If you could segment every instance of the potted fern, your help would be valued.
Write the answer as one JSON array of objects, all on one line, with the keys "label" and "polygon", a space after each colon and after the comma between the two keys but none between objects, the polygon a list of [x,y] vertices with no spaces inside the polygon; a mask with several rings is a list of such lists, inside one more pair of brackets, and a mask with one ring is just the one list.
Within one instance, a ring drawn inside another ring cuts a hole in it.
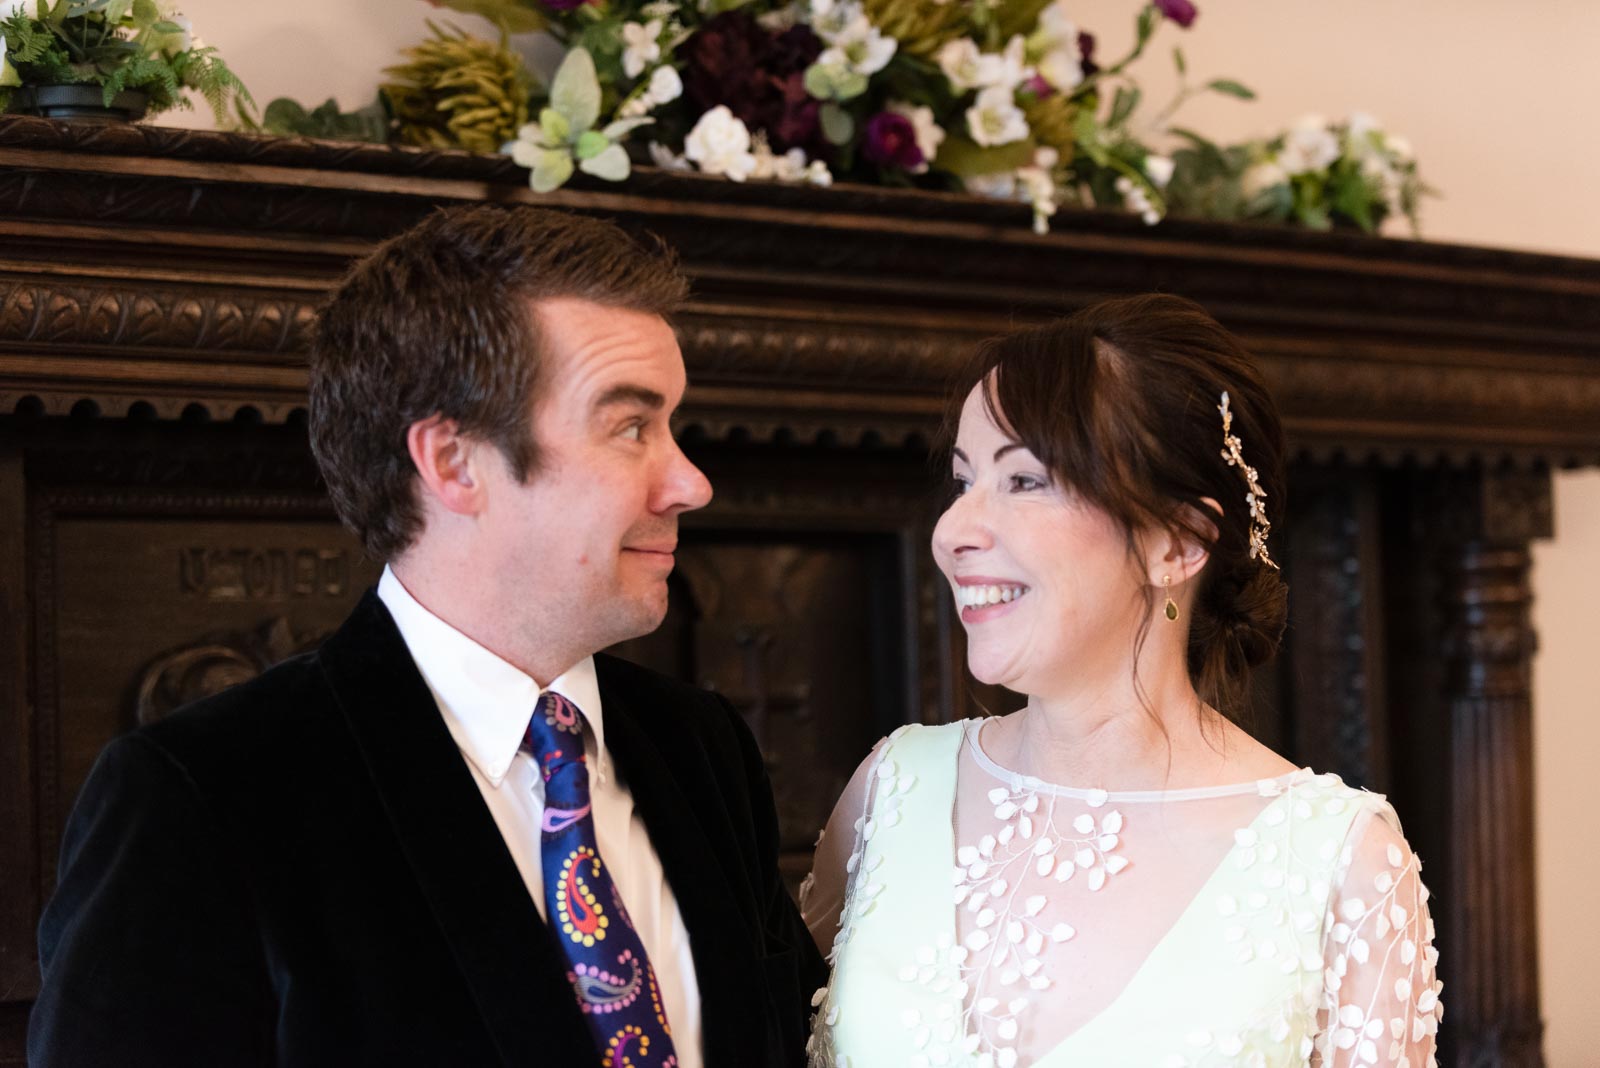
[{"label": "potted fern", "polygon": [[254,107],[247,89],[215,52],[193,35],[187,18],[159,0],[0,0],[0,110],[88,121],[135,121],[143,116],[190,105],[185,92],[192,89],[205,97],[221,124],[233,110]]}]

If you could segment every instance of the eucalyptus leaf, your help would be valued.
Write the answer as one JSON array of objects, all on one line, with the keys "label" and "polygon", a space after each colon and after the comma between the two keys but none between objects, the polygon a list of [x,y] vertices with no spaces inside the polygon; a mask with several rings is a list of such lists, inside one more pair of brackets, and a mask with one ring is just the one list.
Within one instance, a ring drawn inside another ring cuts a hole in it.
[{"label": "eucalyptus leaf", "polygon": [[550,106],[563,115],[570,124],[572,133],[580,134],[591,129],[599,117],[601,106],[601,92],[592,56],[583,48],[574,48],[568,52],[557,71],[550,88]]},{"label": "eucalyptus leaf", "polygon": [[649,117],[634,117],[615,120],[600,131],[609,141],[619,141],[635,129],[645,125],[652,124],[655,120]]},{"label": "eucalyptus leaf", "polygon": [[542,155],[530,175],[530,186],[535,192],[544,193],[551,192],[565,183],[574,171],[574,163],[569,153],[560,149],[547,149]]},{"label": "eucalyptus leaf", "polygon": [[933,166],[962,178],[1007,172],[1032,163],[1036,147],[1032,140],[1023,140],[1000,146],[983,147],[966,138],[951,134],[941,144]]},{"label": "eucalyptus leaf", "polygon": [[581,162],[579,166],[584,172],[609,181],[620,181],[628,177],[631,169],[629,158],[625,150],[619,145],[612,144],[596,155]]},{"label": "eucalyptus leaf", "polygon": [[1216,79],[1207,84],[1207,89],[1243,100],[1253,100],[1257,98],[1255,92],[1247,87],[1235,81],[1227,79]]},{"label": "eucalyptus leaf", "polygon": [[579,161],[585,161],[597,156],[610,146],[611,142],[600,132],[590,130],[580,135],[575,144],[573,154]]},{"label": "eucalyptus leaf", "polygon": [[834,103],[828,103],[818,110],[818,119],[824,136],[832,145],[847,145],[853,138],[855,130],[855,121],[849,113]]},{"label": "eucalyptus leaf", "polygon": [[546,107],[540,112],[539,125],[543,135],[543,141],[546,146],[552,147],[566,143],[572,133],[571,124],[566,116],[552,107]]}]

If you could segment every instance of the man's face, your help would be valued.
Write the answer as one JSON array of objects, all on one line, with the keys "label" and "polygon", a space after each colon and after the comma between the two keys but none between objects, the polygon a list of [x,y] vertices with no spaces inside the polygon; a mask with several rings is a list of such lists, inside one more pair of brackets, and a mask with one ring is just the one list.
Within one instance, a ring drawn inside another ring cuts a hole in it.
[{"label": "man's face", "polygon": [[600,306],[577,299],[553,299],[534,305],[546,363],[545,388],[531,418],[543,462],[524,484],[516,483],[502,457],[489,466],[488,507],[483,518],[484,548],[504,585],[496,598],[523,633],[569,651],[573,661],[609,645],[650,632],[660,625],[667,610],[667,578],[673,567],[679,513],[706,505],[712,495],[708,480],[683,454],[670,433],[669,418],[680,402],[686,383],[683,359],[671,328],[657,315]]}]

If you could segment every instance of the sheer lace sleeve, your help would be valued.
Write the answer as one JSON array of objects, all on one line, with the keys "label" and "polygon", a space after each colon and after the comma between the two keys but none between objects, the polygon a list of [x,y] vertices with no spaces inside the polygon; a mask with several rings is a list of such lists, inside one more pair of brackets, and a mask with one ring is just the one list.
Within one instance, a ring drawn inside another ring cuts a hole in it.
[{"label": "sheer lace sleeve", "polygon": [[875,779],[875,769],[885,742],[881,740],[856,770],[836,804],[817,842],[812,869],[800,888],[800,904],[803,918],[819,950],[831,960],[831,952],[840,927],[840,918],[847,897],[853,857],[860,852],[859,836],[871,799],[871,786]]},{"label": "sheer lace sleeve", "polygon": [[1327,930],[1321,1023],[1313,1064],[1323,1068],[1421,1068],[1435,1066],[1435,1038],[1442,1013],[1435,970],[1434,927],[1427,908],[1428,892],[1420,880],[1420,862],[1403,837],[1392,808],[1375,798],[1372,808],[1353,824],[1341,866],[1346,875],[1331,896]]}]

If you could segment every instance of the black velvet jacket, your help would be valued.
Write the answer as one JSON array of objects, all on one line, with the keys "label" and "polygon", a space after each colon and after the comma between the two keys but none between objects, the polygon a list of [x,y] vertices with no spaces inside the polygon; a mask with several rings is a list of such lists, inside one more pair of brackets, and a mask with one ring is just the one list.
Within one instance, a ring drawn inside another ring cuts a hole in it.
[{"label": "black velvet jacket", "polygon": [[[583,1066],[599,1059],[565,976],[565,965],[394,623],[371,591],[323,647],[108,745],[81,792],[63,842],[59,886],[40,923],[43,988],[30,1022],[29,1062],[36,1066],[430,1065]],[[810,996],[827,972],[777,874],[777,820],[759,752],[743,723],[722,698],[602,655],[596,659],[609,751],[634,796],[688,928],[702,999],[703,1045],[708,1067],[801,1064]]]}]

